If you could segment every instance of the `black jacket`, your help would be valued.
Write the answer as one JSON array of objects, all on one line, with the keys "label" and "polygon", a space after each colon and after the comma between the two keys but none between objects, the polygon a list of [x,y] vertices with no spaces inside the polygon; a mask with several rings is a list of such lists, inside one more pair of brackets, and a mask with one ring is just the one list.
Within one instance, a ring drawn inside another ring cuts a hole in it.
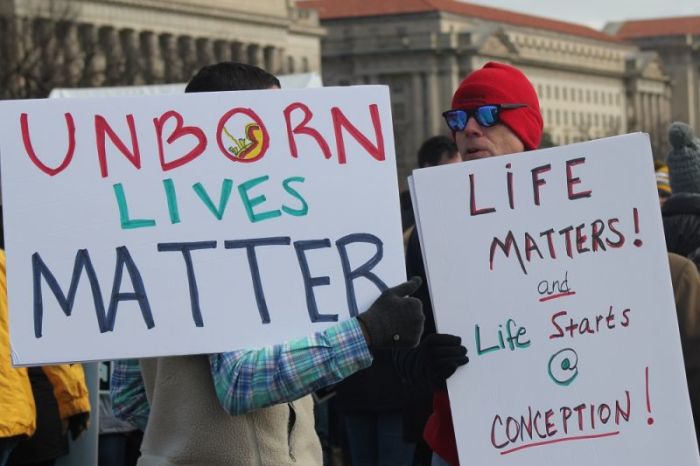
[{"label": "black jacket", "polygon": [[681,193],[672,195],[662,206],[662,214],[667,250],[685,257],[691,258],[700,269],[700,224],[700,194]]}]

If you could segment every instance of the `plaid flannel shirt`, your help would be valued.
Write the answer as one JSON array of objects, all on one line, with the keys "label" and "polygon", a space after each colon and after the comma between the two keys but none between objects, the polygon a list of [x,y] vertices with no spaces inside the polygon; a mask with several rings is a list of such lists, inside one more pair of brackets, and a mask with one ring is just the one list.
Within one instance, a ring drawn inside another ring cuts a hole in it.
[{"label": "plaid flannel shirt", "polygon": [[[232,415],[238,415],[257,409],[297,399],[323,387],[333,384],[370,365],[372,358],[357,319],[350,319],[315,335],[281,344],[253,350],[249,349],[208,355],[217,396],[224,409]],[[118,417],[134,424],[144,431],[149,413],[149,409],[138,360],[115,361],[111,387],[114,414]]]}]

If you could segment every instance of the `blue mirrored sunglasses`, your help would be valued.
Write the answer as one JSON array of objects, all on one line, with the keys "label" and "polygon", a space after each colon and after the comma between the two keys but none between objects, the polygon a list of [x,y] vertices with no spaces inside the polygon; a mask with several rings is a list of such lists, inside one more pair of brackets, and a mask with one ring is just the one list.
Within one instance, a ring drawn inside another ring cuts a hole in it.
[{"label": "blue mirrored sunglasses", "polygon": [[500,123],[500,111],[527,107],[527,104],[512,103],[510,104],[495,104],[483,105],[470,110],[466,109],[453,109],[443,112],[443,116],[447,124],[451,131],[456,132],[464,131],[468,122],[470,116],[474,117],[480,126],[485,127],[490,127]]}]

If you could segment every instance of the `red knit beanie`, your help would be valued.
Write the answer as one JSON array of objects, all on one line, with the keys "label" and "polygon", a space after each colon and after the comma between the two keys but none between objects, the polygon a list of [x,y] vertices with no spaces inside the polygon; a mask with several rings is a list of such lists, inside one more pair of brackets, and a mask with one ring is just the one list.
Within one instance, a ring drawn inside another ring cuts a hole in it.
[{"label": "red knit beanie", "polygon": [[501,122],[510,128],[519,138],[527,150],[535,149],[539,146],[543,130],[543,121],[536,92],[528,78],[518,69],[510,65],[494,62],[489,62],[482,68],[471,73],[461,82],[452,99],[452,109],[471,109],[486,104],[498,104],[515,103],[526,104],[527,107],[501,111],[500,116]]}]

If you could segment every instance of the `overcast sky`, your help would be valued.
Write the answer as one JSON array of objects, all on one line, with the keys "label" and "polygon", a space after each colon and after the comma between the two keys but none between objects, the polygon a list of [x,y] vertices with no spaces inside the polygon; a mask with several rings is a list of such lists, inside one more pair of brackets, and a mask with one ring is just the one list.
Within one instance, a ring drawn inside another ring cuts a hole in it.
[{"label": "overcast sky", "polygon": [[596,28],[602,28],[606,22],[619,21],[629,19],[643,19],[663,17],[694,15],[700,15],[700,0],[570,0],[468,0],[468,3],[474,3],[571,22],[584,24]]}]

